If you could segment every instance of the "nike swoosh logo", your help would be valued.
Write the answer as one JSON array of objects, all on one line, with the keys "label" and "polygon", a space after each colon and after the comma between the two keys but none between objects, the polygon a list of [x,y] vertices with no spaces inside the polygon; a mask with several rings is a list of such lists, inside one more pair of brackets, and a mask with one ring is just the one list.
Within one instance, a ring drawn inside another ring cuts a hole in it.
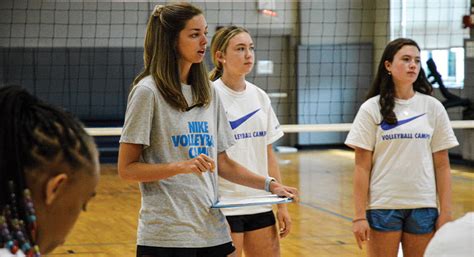
[{"label": "nike swoosh logo", "polygon": [[412,121],[426,114],[425,112],[424,114],[423,114],[416,116],[403,120],[397,120],[399,121],[395,124],[389,124],[384,121],[381,124],[381,129],[385,131],[390,130],[407,123]]},{"label": "nike swoosh logo", "polygon": [[256,110],[238,119],[234,121],[229,121],[230,123],[230,125],[233,130],[240,126],[242,124],[256,113],[260,110],[260,108]]}]

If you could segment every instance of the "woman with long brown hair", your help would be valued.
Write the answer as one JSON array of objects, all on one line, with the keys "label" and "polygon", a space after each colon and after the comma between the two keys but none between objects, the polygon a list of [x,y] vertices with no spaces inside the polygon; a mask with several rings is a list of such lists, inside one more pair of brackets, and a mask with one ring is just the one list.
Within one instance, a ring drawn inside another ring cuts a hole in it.
[{"label": "woman with long brown hair", "polygon": [[[450,124],[447,112],[439,101],[430,95],[432,91],[431,85],[427,80],[420,62],[420,49],[415,41],[403,37],[390,42],[386,47],[379,64],[376,76],[368,95],[368,99],[360,108],[345,143],[355,149],[354,191],[355,215],[353,222],[353,232],[359,246],[367,240],[369,256],[379,256],[396,257],[401,242],[405,257],[422,256],[427,245],[436,230],[451,219],[451,182],[448,149],[458,145],[457,141]],[[437,199],[439,199],[439,213],[438,210]]]},{"label": "woman with long brown hair", "polygon": [[[207,72],[203,63],[207,42],[207,24],[201,10],[188,3],[173,3],[156,6],[148,22],[144,50],[144,71],[138,75],[130,92],[123,131],[120,141],[118,168],[120,176],[125,179],[139,182],[142,195],[142,205],[139,218],[137,246],[137,256],[209,256],[224,257],[234,252],[225,218],[220,210],[209,208],[217,199],[217,175],[214,171],[218,170],[221,177],[248,186],[263,189],[267,178],[254,174],[230,159],[225,152],[234,142],[233,136],[218,95],[207,78]],[[297,190],[272,182],[271,192],[281,195],[296,196]]]}]

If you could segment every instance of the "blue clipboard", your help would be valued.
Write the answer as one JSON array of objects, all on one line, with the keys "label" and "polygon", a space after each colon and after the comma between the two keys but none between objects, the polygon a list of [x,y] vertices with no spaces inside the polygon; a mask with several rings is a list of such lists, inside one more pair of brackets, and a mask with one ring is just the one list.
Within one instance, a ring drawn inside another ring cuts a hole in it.
[{"label": "blue clipboard", "polygon": [[216,203],[211,206],[211,208],[233,208],[249,206],[262,205],[280,204],[293,202],[292,198],[277,196],[279,195],[266,195],[262,196],[254,196],[243,198],[223,198],[219,199]]}]

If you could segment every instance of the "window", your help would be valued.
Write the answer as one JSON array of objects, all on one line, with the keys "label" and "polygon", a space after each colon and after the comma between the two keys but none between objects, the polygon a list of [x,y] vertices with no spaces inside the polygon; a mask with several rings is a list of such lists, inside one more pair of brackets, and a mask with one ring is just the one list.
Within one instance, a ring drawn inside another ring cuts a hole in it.
[{"label": "window", "polygon": [[[428,73],[426,61],[430,56],[435,61],[438,71],[441,75],[445,86],[451,88],[463,88],[464,78],[464,50],[463,48],[464,40],[469,37],[469,29],[462,29],[460,18],[470,10],[471,0],[390,0],[390,40],[400,37],[405,37],[410,38],[416,41],[422,50],[421,55],[421,59],[424,70]],[[434,87],[439,86],[435,83]]]},{"label": "window", "polygon": [[[448,88],[463,88],[464,82],[464,48],[449,48],[451,49],[423,50],[421,52],[421,58],[422,66],[428,76],[430,72],[427,67],[426,62],[429,58],[433,59],[437,67],[437,71],[441,74],[444,85]],[[438,84],[434,84],[433,87],[438,87]]]}]

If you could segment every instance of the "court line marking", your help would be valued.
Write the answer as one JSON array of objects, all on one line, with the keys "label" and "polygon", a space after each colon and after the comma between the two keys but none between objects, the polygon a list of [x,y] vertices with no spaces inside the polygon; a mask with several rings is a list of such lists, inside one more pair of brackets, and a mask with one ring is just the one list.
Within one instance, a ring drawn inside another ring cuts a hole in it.
[{"label": "court line marking", "polygon": [[352,221],[352,218],[336,212],[330,210],[323,207],[318,206],[313,204],[303,202],[299,202],[299,204],[315,209],[322,211],[326,213],[328,213],[332,215],[343,219],[348,221]]}]

